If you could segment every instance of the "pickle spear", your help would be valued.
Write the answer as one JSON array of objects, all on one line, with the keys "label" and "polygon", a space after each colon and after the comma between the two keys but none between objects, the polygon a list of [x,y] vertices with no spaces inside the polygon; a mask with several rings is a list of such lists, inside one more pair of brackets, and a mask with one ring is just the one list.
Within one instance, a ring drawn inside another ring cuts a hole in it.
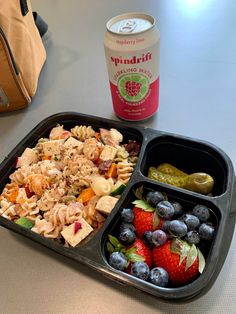
[{"label": "pickle spear", "polygon": [[157,168],[156,167],[157,171],[158,171],[169,175],[178,177],[187,176],[188,174],[171,165],[172,164],[165,163],[160,164]]},{"label": "pickle spear", "polygon": [[148,173],[148,178],[165,183],[176,186],[177,187],[183,188],[185,186],[186,182],[186,177],[188,176],[176,176],[164,173],[157,170],[158,169],[154,167],[150,167]]}]

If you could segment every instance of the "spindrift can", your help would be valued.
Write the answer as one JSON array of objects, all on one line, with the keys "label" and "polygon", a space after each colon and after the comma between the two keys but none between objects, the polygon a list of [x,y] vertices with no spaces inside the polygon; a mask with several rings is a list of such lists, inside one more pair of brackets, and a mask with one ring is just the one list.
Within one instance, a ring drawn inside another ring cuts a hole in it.
[{"label": "spindrift can", "polygon": [[141,13],[127,13],[115,17],[109,20],[107,24],[107,29],[104,40],[104,45],[108,71],[112,99],[114,110],[118,117],[131,121],[139,121],[150,117],[157,111],[159,104],[159,71],[160,49],[160,33],[155,24],[155,20],[152,16]]}]

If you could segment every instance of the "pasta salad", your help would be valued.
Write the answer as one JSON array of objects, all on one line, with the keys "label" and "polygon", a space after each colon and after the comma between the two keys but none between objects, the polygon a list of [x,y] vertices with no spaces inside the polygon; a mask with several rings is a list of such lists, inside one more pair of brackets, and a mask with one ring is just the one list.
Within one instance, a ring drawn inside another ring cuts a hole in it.
[{"label": "pasta salad", "polygon": [[69,130],[65,129],[63,125],[58,125],[50,130],[49,138],[40,138],[35,147],[31,148],[27,147],[17,161],[15,171],[9,176],[10,182],[6,184],[0,196],[0,215],[47,238],[51,238],[64,245],[74,247],[97,231],[103,224],[107,216],[111,212],[128,182],[134,170],[140,150],[140,143],[130,140],[123,144],[123,135],[115,128],[108,129],[102,128],[95,131],[92,126],[77,125]]}]

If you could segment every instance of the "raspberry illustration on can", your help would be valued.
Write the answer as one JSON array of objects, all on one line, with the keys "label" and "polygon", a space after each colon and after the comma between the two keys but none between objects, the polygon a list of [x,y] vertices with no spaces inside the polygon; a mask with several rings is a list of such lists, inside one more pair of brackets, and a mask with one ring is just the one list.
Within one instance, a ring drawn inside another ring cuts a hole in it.
[{"label": "raspberry illustration on can", "polygon": [[127,13],[115,17],[108,21],[107,26],[107,31],[105,35],[104,42],[105,53],[107,64],[110,87],[114,111],[122,119],[132,121],[138,121],[146,119],[155,114],[159,106],[159,71],[160,49],[160,33],[155,24],[155,20],[152,16],[141,13]]}]

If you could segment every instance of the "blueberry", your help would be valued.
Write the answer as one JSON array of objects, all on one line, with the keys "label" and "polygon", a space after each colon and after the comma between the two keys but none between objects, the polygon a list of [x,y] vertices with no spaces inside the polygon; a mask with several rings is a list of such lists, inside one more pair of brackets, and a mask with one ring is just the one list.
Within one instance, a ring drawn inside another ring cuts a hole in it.
[{"label": "blueberry", "polygon": [[151,206],[156,207],[156,206],[159,202],[164,200],[164,197],[162,193],[157,191],[152,191],[148,192],[146,196],[146,200]]},{"label": "blueberry", "polygon": [[198,244],[200,241],[200,237],[199,233],[195,230],[192,230],[188,232],[185,238],[188,243],[193,244]]},{"label": "blueberry", "polygon": [[167,239],[167,237],[166,233],[162,230],[155,230],[154,232],[153,230],[152,237],[152,242],[153,242],[155,246],[160,246],[166,243]]},{"label": "blueberry", "polygon": [[143,242],[151,248],[155,247],[154,246],[154,245],[152,241],[152,236],[153,232],[151,231],[145,231],[143,235]]},{"label": "blueberry", "polygon": [[113,252],[110,256],[109,260],[109,264],[113,267],[118,270],[124,270],[126,266],[127,268],[128,261],[126,257],[123,253],[119,252]]},{"label": "blueberry", "polygon": [[161,201],[157,204],[156,208],[158,215],[164,219],[168,219],[167,220],[171,218],[174,214],[174,208],[169,201]]},{"label": "blueberry", "polygon": [[128,245],[133,243],[136,238],[136,237],[135,233],[131,230],[127,228],[126,229],[122,229],[124,230],[119,234],[119,238],[124,244]]},{"label": "blueberry", "polygon": [[175,201],[170,201],[171,204],[174,208],[174,213],[175,217],[179,217],[181,214],[182,216],[183,210],[182,206],[179,202]]},{"label": "blueberry", "polygon": [[134,218],[134,214],[132,209],[128,208],[123,208],[121,211],[121,219],[125,222],[130,223],[132,222]]},{"label": "blueberry", "polygon": [[179,219],[182,221],[187,225],[188,229],[189,230],[193,230],[197,229],[200,225],[200,221],[198,217],[194,215],[190,214],[186,214],[184,215]]},{"label": "blueberry", "polygon": [[169,230],[170,220],[166,220],[163,222],[162,229],[163,231],[167,233],[169,233]]},{"label": "blueberry", "polygon": [[165,287],[167,286],[169,280],[169,276],[166,270],[160,267],[154,267],[150,272],[150,281],[154,284],[158,286]]},{"label": "blueberry", "polygon": [[131,267],[131,275],[132,275],[143,280],[147,280],[149,276],[150,272],[148,265],[144,262],[134,262]]},{"label": "blueberry", "polygon": [[183,221],[179,220],[173,220],[170,222],[169,229],[169,233],[174,236],[178,237],[182,237],[186,235],[188,230],[187,231],[187,226]]},{"label": "blueberry", "polygon": [[198,230],[200,237],[204,240],[209,240],[213,239],[214,234],[215,230],[213,226],[209,223],[202,223],[199,228]]},{"label": "blueberry", "polygon": [[210,215],[210,209],[203,205],[196,205],[195,207],[194,205],[193,211],[192,211],[194,215],[198,217],[201,222],[205,222],[209,219]]},{"label": "blueberry", "polygon": [[120,226],[119,231],[121,232],[125,229],[129,229],[134,232],[135,232],[135,228],[134,225],[130,223],[122,222]]}]

